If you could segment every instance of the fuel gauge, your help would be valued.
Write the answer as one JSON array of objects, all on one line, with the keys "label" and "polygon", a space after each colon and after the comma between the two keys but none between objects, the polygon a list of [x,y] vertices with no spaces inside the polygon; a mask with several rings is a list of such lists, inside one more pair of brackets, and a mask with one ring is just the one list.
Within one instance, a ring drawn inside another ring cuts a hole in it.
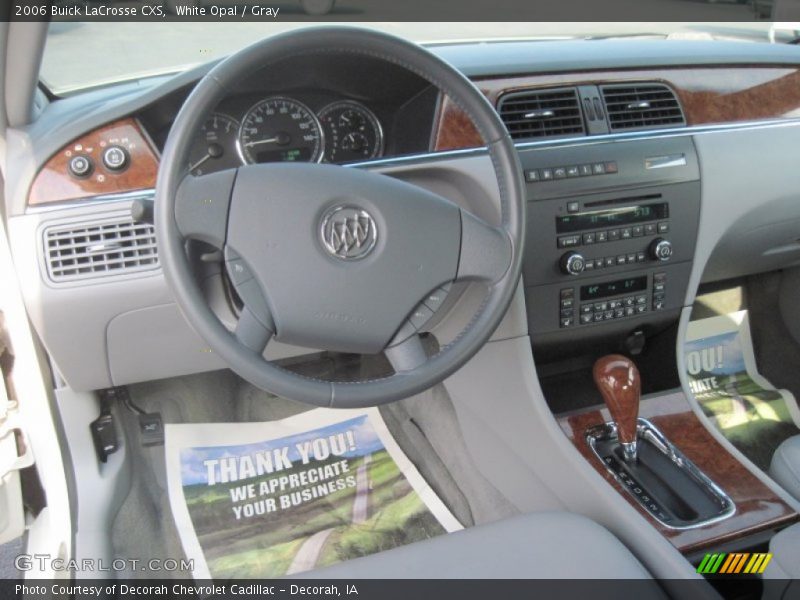
[{"label": "fuel gauge", "polygon": [[384,142],[381,124],[373,112],[363,105],[354,101],[346,100],[332,103],[321,110],[318,115],[324,130],[326,143],[324,157],[325,162],[338,163],[344,163],[371,159],[382,155]]},{"label": "fuel gauge", "polygon": [[222,113],[212,113],[195,136],[190,153],[190,172],[195,175],[201,175],[213,172],[241,166],[241,161],[236,151],[236,143],[239,127],[238,121]]}]

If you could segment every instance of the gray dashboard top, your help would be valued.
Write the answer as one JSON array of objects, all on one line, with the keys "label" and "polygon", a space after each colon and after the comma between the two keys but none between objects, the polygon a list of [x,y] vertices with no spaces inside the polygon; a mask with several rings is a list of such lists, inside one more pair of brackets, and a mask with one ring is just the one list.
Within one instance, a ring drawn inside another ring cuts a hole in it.
[{"label": "gray dashboard top", "polygon": [[501,42],[445,45],[430,47],[432,51],[452,63],[470,77],[595,70],[613,68],[661,67],[750,64],[778,65],[800,63],[800,47],[794,45],[745,42],[700,40],[603,39],[599,40],[561,40],[530,42]]},{"label": "gray dashboard top", "polygon": [[[519,75],[549,72],[619,68],[752,64],[776,65],[785,64],[800,65],[800,48],[796,46],[749,42],[621,39],[612,40],[498,41],[434,45],[429,48],[470,77]],[[27,189],[40,165],[69,141],[109,121],[141,110],[164,96],[196,81],[212,68],[217,60],[174,75],[154,77],[101,88],[51,102],[31,125],[18,131],[23,138],[9,145],[8,172],[17,176],[7,178],[8,215],[22,214],[25,210]]]}]

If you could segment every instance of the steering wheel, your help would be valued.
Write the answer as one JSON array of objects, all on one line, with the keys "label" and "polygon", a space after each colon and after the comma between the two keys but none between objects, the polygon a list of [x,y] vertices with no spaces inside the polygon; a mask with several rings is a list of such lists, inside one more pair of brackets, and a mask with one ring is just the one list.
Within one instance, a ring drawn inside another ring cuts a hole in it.
[{"label": "steering wheel", "polygon": [[[465,76],[423,48],[399,38],[359,28],[324,27],[276,35],[237,52],[213,68],[195,87],[176,117],[163,152],[156,190],[155,225],[163,273],[185,318],[234,372],[259,388],[284,397],[319,406],[351,408],[383,404],[421,392],[455,372],[487,342],[505,314],[519,281],[525,222],[524,183],[516,150],[493,106]],[[471,117],[487,147],[497,179],[501,204],[500,226],[483,221],[445,197],[369,169],[317,164],[280,163],[254,164],[202,176],[193,175],[188,171],[190,143],[206,116],[243,76],[288,57],[335,52],[375,58],[406,68],[435,85]],[[296,374],[262,358],[267,344],[272,339],[314,349],[370,354],[385,353],[396,372],[391,376],[358,382],[329,382]],[[483,303],[467,326],[455,339],[428,358],[419,335],[432,304],[456,281],[482,281],[488,289]],[[228,274],[244,305],[233,332],[224,326],[207,303],[194,274],[185,246],[188,239],[200,240],[222,250]]]}]

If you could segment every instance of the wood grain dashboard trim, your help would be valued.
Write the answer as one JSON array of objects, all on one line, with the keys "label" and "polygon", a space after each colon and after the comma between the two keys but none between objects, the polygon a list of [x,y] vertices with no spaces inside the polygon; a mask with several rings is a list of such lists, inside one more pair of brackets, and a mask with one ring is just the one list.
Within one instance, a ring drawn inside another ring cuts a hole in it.
[{"label": "wood grain dashboard trim", "polygon": [[585,433],[590,427],[610,421],[607,409],[596,407],[559,417],[559,425],[578,450],[603,477],[620,493],[620,497],[630,504],[677,548],[684,553],[689,553],[767,530],[781,527],[800,520],[800,516],[729,453],[712,437],[694,413],[682,392],[642,400],[639,415],[651,422],[713,481],[728,494],[737,507],[734,515],[724,520],[694,529],[678,530],[668,528],[657,521],[630,496],[605,468],[586,442]]},{"label": "wood grain dashboard trim", "polygon": [[[564,85],[605,84],[641,81],[665,83],[674,89],[683,107],[688,125],[702,125],[779,118],[794,118],[800,115],[800,67],[775,65],[767,67],[732,66],[712,67],[591,71],[566,73],[478,79],[474,82],[495,106],[500,96],[508,92]],[[482,146],[481,138],[468,116],[448,98],[443,98],[437,118],[433,148],[437,151],[472,148]]]},{"label": "wood grain dashboard trim", "polygon": [[[138,122],[132,118],[124,118],[97,129],[75,140],[62,148],[46,162],[34,180],[28,196],[29,206],[87,198],[94,196],[128,192],[154,188],[157,176],[159,160],[156,152]],[[115,172],[105,168],[102,162],[102,153],[109,145],[119,145],[127,150],[129,157],[129,166],[121,172]],[[89,177],[77,178],[70,174],[68,167],[69,161],[78,153],[90,158],[95,167]]]}]

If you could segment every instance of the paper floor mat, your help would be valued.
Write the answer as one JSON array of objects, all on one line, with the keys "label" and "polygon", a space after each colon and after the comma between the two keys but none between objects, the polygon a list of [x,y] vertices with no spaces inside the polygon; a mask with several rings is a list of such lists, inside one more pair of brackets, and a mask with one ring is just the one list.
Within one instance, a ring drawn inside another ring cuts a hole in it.
[{"label": "paper floor mat", "polygon": [[773,453],[781,442],[799,432],[800,416],[796,400],[788,390],[777,389],[757,371],[751,338],[747,310],[689,322],[685,347],[686,367],[690,388],[704,412],[731,443],[763,470],[768,469]]},{"label": "paper floor mat", "polygon": [[253,423],[167,425],[165,446],[170,504],[187,558],[194,562],[193,573],[196,579],[261,578],[289,575],[426,539],[462,528],[396,444],[376,409],[354,410],[315,409],[280,421]]}]

